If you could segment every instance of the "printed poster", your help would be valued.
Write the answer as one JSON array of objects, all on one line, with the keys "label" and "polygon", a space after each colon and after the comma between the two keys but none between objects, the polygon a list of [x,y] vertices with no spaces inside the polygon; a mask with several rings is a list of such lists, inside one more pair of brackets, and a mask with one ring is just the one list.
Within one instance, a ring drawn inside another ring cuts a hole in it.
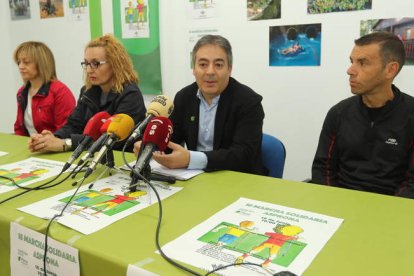
[{"label": "printed poster", "polygon": [[69,0],[68,5],[71,17],[75,20],[80,21],[88,20],[89,18],[89,12],[88,1],[86,0]]},{"label": "printed poster", "polygon": [[149,38],[150,34],[149,13],[150,8],[149,7],[148,0],[137,0],[133,1],[129,0],[121,0],[121,15],[122,37],[123,39],[128,38]]},{"label": "printed poster", "polygon": [[[32,157],[24,160],[13,163],[2,165],[0,165],[0,176],[11,178],[20,186],[27,186],[33,183],[41,181],[57,175],[61,172],[64,164],[63,162],[49,160],[37,158]],[[0,177],[0,194],[18,188],[13,182],[5,178]]]},{"label": "printed poster", "polygon": [[[273,275],[278,272],[288,271],[298,275],[302,274],[339,227],[344,220],[320,214],[244,198],[241,198],[235,202],[192,229],[180,237],[164,246],[163,250],[167,256],[182,262],[187,263],[208,271],[231,264],[241,264],[236,266],[231,266],[217,272],[221,275]],[[257,265],[241,265],[246,262]]]},{"label": "printed poster", "polygon": [[218,0],[189,0],[188,3],[189,17],[193,19],[204,19],[217,17],[218,12],[217,11],[217,4]]},{"label": "printed poster", "polygon": [[[63,216],[58,218],[57,221],[64,225],[87,235],[97,231],[125,217],[158,202],[154,191],[146,185],[139,185],[136,191],[130,192],[127,188],[130,183],[130,176],[123,174],[116,174],[109,177],[99,180],[94,183],[93,187],[89,188],[90,185],[86,184],[81,187],[68,206],[65,210]],[[75,190],[74,189],[52,197],[17,209],[22,211],[41,218],[49,219],[60,212],[72,196]],[[178,187],[171,187],[159,182],[152,182],[162,200],[183,189]]]},{"label": "printed poster", "polygon": [[[16,275],[33,276],[44,275],[44,268],[43,261],[45,245],[45,235],[32,230],[11,221],[10,230],[10,259],[11,275]],[[48,237],[48,248],[46,258],[47,275],[72,276],[80,275],[78,250],[70,246]]]}]

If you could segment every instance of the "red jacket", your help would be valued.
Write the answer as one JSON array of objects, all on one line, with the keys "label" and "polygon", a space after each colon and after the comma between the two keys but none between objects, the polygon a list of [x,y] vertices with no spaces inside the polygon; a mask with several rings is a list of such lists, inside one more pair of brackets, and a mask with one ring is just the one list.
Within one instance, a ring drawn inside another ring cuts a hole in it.
[{"label": "red jacket", "polygon": [[[42,86],[37,93],[32,99],[32,114],[34,126],[38,133],[42,132],[44,130],[48,130],[54,132],[65,124],[67,118],[72,112],[76,104],[74,96],[66,85],[59,81],[55,80]],[[14,130],[15,134],[25,136],[30,136],[24,124],[24,113],[27,106],[28,92],[31,84],[26,85],[21,87],[17,94],[17,106],[18,104],[17,117],[14,126]]]}]

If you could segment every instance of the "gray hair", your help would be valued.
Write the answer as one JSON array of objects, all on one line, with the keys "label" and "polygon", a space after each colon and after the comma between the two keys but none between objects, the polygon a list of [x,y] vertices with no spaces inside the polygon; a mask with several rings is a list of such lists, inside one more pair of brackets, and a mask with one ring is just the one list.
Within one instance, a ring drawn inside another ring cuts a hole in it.
[{"label": "gray hair", "polygon": [[198,40],[193,49],[192,54],[192,65],[194,66],[196,58],[196,54],[199,49],[203,46],[208,45],[216,45],[223,49],[226,53],[229,66],[232,66],[233,58],[232,53],[232,49],[229,41],[225,38],[219,35],[205,35]]}]

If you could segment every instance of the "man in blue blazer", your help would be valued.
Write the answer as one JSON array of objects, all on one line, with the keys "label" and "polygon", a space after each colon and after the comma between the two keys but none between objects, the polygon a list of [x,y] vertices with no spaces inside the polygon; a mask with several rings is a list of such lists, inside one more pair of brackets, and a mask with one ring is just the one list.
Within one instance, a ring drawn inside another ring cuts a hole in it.
[{"label": "man in blue blazer", "polygon": [[232,63],[232,52],[230,43],[224,37],[216,35],[206,35],[199,40],[194,47],[192,54],[193,72],[196,82],[184,88],[176,94],[174,101],[174,110],[171,116],[174,129],[171,141],[168,146],[171,150],[171,153],[156,152],[152,155],[156,161],[169,168],[203,169],[207,171],[224,170],[230,170],[258,174],[266,174],[266,170],[261,161],[261,147],[264,112],[261,103],[262,97],[250,88],[240,83],[231,77]]}]

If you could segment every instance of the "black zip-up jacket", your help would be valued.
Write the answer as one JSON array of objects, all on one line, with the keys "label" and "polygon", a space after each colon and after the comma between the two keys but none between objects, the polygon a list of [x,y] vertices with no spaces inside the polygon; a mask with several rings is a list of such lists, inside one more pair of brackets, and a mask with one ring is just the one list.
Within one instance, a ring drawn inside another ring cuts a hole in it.
[{"label": "black zip-up jacket", "polygon": [[[94,86],[85,92],[85,87],[82,87],[80,95],[78,100],[77,105],[72,113],[68,118],[66,124],[55,132],[54,135],[60,138],[72,138],[72,149],[77,147],[84,136],[82,134],[87,123],[92,116],[97,113],[102,111],[106,111],[111,115],[123,113],[131,116],[136,124],[144,119],[146,110],[142,94],[140,90],[136,84],[125,84],[121,93],[109,92],[106,103],[102,106],[100,105],[101,90],[99,86]],[[113,149],[117,150],[121,150],[124,144],[124,141],[115,144]]]},{"label": "black zip-up jacket", "polygon": [[370,119],[368,108],[363,104],[361,96],[354,96],[344,100],[331,108],[325,118],[312,168],[312,182],[316,183],[390,195],[397,195],[414,198],[414,158],[413,154],[414,142],[414,98],[404,93],[400,92],[398,88],[393,85],[394,99],[386,104],[379,112],[374,121]]}]

